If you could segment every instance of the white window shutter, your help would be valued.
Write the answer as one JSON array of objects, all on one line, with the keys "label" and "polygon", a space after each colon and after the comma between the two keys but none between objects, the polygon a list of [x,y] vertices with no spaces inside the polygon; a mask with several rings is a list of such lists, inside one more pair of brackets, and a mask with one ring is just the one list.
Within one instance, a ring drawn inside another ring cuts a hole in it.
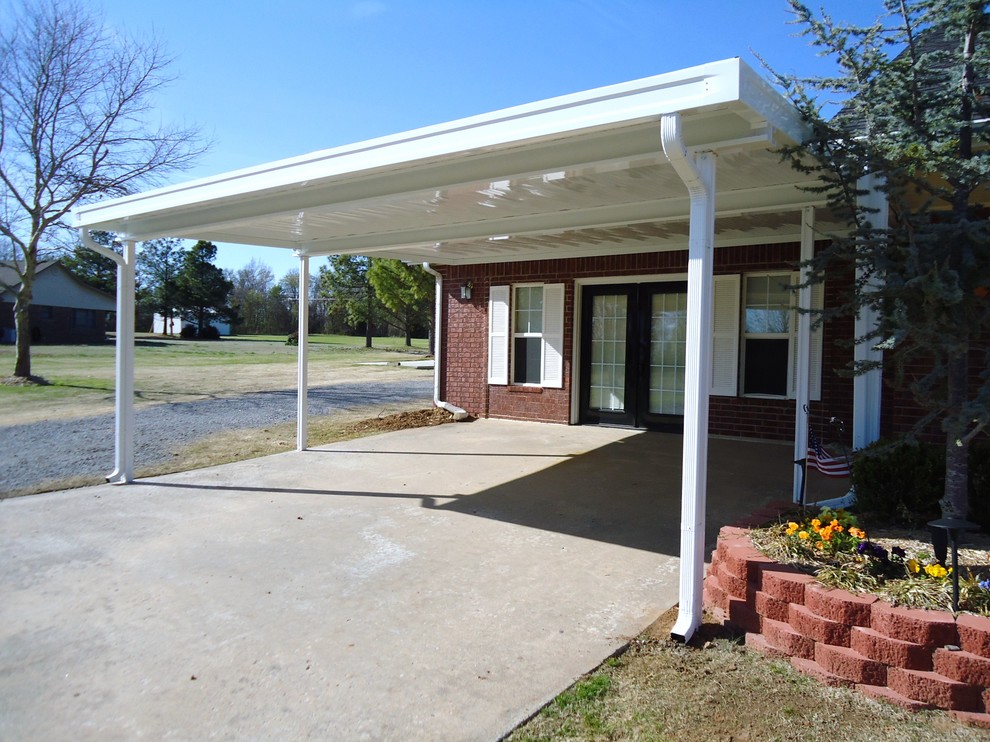
[{"label": "white window shutter", "polygon": [[711,395],[736,396],[738,385],[739,330],[741,278],[738,274],[714,276],[713,289],[712,378]]},{"label": "white window shutter", "polygon": [[[823,342],[823,328],[822,324],[816,324],[817,314],[811,314],[812,325],[810,339],[809,378],[809,399],[816,401],[821,400],[822,386]],[[797,315],[795,313],[794,329],[791,335],[791,379],[789,391],[789,395],[792,399],[796,395],[797,383],[796,375],[798,366],[797,351],[796,321]],[[824,283],[818,283],[811,286],[811,309],[820,311],[824,305]],[[795,274],[795,281],[799,280]]]},{"label": "white window shutter", "polygon": [[564,284],[548,284],[543,287],[543,329],[541,385],[545,387],[562,388],[563,384],[564,305],[565,299]]},{"label": "white window shutter", "polygon": [[489,320],[488,355],[488,384],[508,385],[508,358],[510,317],[509,310],[510,286],[490,286],[488,310]]}]

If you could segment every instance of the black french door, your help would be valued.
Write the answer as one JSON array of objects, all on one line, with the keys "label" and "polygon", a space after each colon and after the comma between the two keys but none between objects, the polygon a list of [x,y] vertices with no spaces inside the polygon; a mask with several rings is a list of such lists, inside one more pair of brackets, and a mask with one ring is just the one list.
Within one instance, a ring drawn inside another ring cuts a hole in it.
[{"label": "black french door", "polygon": [[581,423],[650,428],[658,430],[679,431],[683,426],[687,299],[687,282],[664,282],[660,283],[587,286],[583,289],[582,305],[580,419]]}]

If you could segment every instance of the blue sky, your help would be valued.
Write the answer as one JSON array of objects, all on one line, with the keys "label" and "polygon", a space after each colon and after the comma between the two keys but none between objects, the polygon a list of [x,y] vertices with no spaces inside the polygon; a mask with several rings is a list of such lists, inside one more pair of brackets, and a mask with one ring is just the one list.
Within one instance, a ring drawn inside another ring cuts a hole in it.
[{"label": "blue sky", "polygon": [[[754,50],[780,71],[817,75],[829,69],[791,24],[785,0],[439,0],[172,0],[160,3],[131,0],[94,0],[104,11],[108,26],[138,37],[154,34],[174,57],[175,83],[158,99],[163,120],[198,124],[216,143],[196,168],[171,182],[200,177],[568,93],[663,73],[736,55],[757,67]],[[221,246],[218,265],[236,270],[255,256],[270,265],[278,278],[299,264],[288,250]],[[826,0],[832,17],[857,21],[871,20],[881,9],[881,0]],[[323,259],[311,261],[313,273]]]}]

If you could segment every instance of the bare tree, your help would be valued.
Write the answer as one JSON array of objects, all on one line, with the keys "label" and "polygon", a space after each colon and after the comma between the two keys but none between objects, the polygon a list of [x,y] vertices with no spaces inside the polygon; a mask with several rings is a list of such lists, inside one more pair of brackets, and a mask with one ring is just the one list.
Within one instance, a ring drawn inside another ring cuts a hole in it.
[{"label": "bare tree", "polygon": [[107,30],[100,15],[71,0],[19,0],[20,5],[5,11],[0,36],[0,238],[11,242],[20,283],[15,302],[17,348],[14,376],[31,377],[29,311],[39,254],[52,249],[68,227],[67,218],[74,206],[106,196],[121,196],[190,165],[206,148],[195,129],[164,126],[154,121],[152,96],[171,81],[167,71],[172,61],[155,39],[141,41]]}]

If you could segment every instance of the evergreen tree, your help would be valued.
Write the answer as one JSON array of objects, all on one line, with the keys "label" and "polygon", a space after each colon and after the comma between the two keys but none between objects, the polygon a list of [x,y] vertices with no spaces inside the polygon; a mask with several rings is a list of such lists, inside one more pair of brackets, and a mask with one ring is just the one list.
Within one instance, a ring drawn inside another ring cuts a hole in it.
[{"label": "evergreen tree", "polygon": [[[73,250],[71,254],[62,258],[60,262],[66,268],[78,279],[93,288],[112,296],[116,296],[117,265],[113,260],[95,251],[80,245]],[[114,244],[114,236],[111,232],[97,231],[92,231],[91,236],[96,243],[115,251],[119,254],[123,251]]]},{"label": "evergreen tree", "polygon": [[432,307],[435,284],[433,277],[420,266],[407,264],[395,259],[373,258],[368,273],[369,280],[378,298],[400,330],[404,333],[406,346],[411,346],[412,332],[418,327],[431,327],[433,318]]},{"label": "evergreen tree", "polygon": [[226,318],[230,316],[229,298],[233,285],[226,277],[221,269],[214,265],[217,249],[213,243],[206,241],[200,241],[184,253],[181,267],[176,280],[178,303],[184,316],[195,322],[199,335],[216,318]]},{"label": "evergreen tree", "polygon": [[329,310],[342,307],[346,312],[348,320],[352,325],[358,328],[363,326],[365,335],[365,347],[372,348],[373,326],[380,321],[383,309],[368,275],[371,264],[370,258],[350,255],[330,255],[328,266],[321,266],[317,283],[317,295],[329,304]]},{"label": "evergreen tree", "polygon": [[[817,15],[797,0],[791,0],[792,9],[813,43],[838,66],[835,76],[806,79],[777,76],[809,125],[807,141],[784,151],[798,169],[819,174],[831,210],[846,219],[849,233],[835,236],[830,246],[813,259],[813,282],[834,271],[856,271],[857,281],[837,312],[855,313],[866,307],[879,311],[879,324],[859,341],[885,350],[884,365],[894,369],[894,383],[907,387],[926,413],[915,432],[932,425],[940,426],[946,449],[946,482],[941,505],[944,518],[966,516],[969,443],[990,423],[990,373],[970,374],[971,363],[990,369],[990,234],[985,191],[990,171],[990,127],[988,28],[985,3],[968,0],[886,0],[886,14],[869,26],[859,27],[833,21],[827,14]],[[875,212],[859,203],[861,176],[882,175],[890,207],[890,225],[881,229]],[[839,114],[827,119],[823,105],[837,100],[845,104]],[[854,370],[860,373],[876,366],[866,362]]]},{"label": "evergreen tree", "polygon": [[141,249],[137,257],[137,272],[144,289],[141,302],[146,309],[163,317],[163,335],[175,335],[174,328],[175,313],[179,307],[178,275],[183,264],[185,252],[179,239],[160,239],[142,243]]}]

